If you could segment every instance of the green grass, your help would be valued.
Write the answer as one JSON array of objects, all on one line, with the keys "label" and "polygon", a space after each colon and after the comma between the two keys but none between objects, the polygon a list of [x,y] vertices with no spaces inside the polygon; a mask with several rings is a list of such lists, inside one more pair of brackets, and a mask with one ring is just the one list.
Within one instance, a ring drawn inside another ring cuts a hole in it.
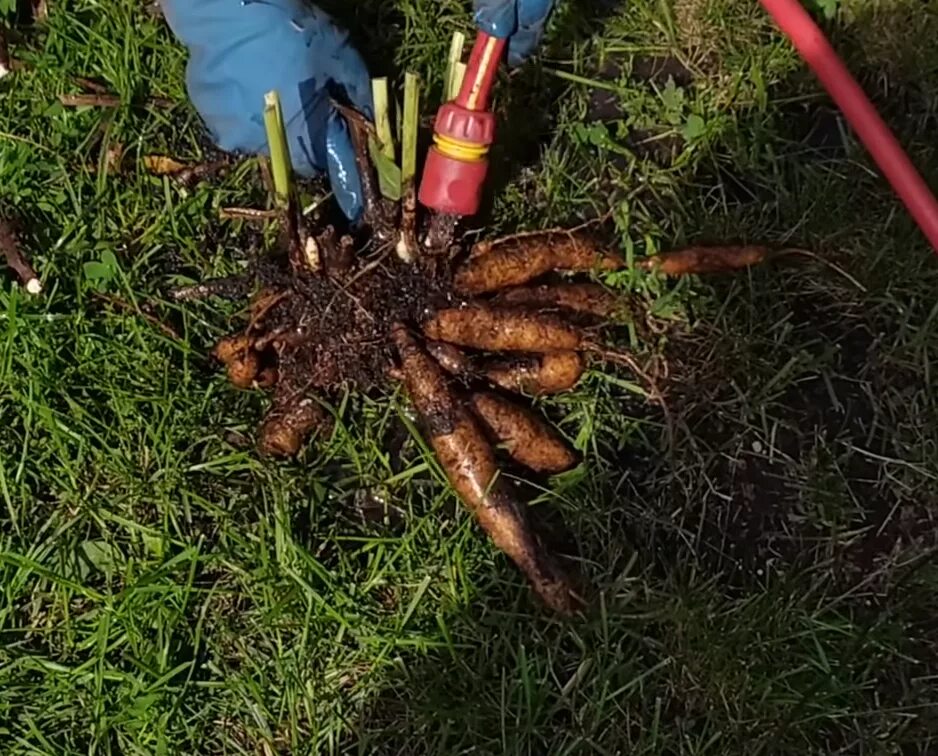
[{"label": "green grass", "polygon": [[[236,271],[263,239],[216,216],[220,206],[259,204],[264,195],[251,165],[188,192],[144,172],[139,158],[157,152],[197,161],[204,139],[183,92],[184,53],[136,0],[58,0],[42,29],[20,29],[11,50],[27,67],[0,83],[0,210],[17,214],[47,292],[35,300],[7,282],[0,297],[0,752],[13,754],[340,753],[640,754],[931,753],[938,738],[935,532],[938,426],[935,390],[938,270],[916,230],[755,3],[726,0],[561,3],[542,60],[515,74],[498,92],[504,127],[495,157],[498,192],[485,223],[497,230],[534,228],[610,214],[624,253],[637,256],[690,241],[762,241],[812,249],[842,271],[806,258],[715,281],[661,282],[627,273],[616,282],[652,304],[662,326],[653,344],[669,360],[676,446],[667,450],[659,415],[621,374],[594,369],[577,391],[545,406],[584,455],[583,465],[535,490],[534,510],[565,522],[567,547],[598,591],[595,610],[585,620],[563,624],[543,614],[514,570],[482,536],[445,486],[398,397],[335,397],[337,432],[294,464],[258,461],[249,442],[264,397],[231,389],[204,355],[239,315],[214,303],[170,308],[160,294],[172,283]],[[938,175],[934,136],[938,89],[937,16],[930,4],[852,0],[831,5],[833,37],[929,178]],[[471,31],[468,4],[451,0],[327,3],[352,28],[376,75],[421,74],[436,101],[451,31]],[[74,110],[56,104],[75,76],[98,77],[133,107]],[[98,171],[105,144],[126,148],[120,176]],[[184,339],[169,338],[145,313],[168,311]],[[677,59],[676,83],[654,75],[653,57]],[[144,105],[155,94],[177,103],[169,110]],[[602,121],[597,118],[597,92],[609,95]]]}]

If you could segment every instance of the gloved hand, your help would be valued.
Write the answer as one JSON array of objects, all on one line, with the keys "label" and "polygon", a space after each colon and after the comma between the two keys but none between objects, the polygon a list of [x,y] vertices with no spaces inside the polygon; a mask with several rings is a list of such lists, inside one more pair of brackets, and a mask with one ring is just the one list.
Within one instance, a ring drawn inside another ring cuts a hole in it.
[{"label": "gloved hand", "polygon": [[362,212],[361,185],[346,124],[330,105],[330,92],[371,116],[372,108],[370,77],[362,59],[350,45],[347,36],[326,14],[301,0],[161,0],[164,15],[176,36],[188,47],[187,89],[191,100],[218,144],[223,150],[268,154],[263,118],[264,95],[275,88],[280,95],[294,170],[308,177],[326,169],[339,206],[350,219],[356,220]]},{"label": "gloved hand", "polygon": [[546,22],[554,4],[553,0],[474,0],[476,26],[485,33],[500,38],[509,38],[508,61],[510,65],[517,65],[530,55],[541,40]]}]

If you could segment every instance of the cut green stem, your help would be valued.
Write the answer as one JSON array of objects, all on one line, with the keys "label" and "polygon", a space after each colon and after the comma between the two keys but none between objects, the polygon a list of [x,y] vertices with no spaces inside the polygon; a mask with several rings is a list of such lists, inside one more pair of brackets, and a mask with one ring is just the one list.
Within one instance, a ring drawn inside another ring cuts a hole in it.
[{"label": "cut green stem", "polygon": [[456,99],[462,87],[467,71],[467,64],[460,61],[455,63],[453,71],[452,90],[449,99],[452,100]]},{"label": "cut green stem", "polygon": [[[444,100],[449,101],[453,99],[457,96],[461,78],[458,85],[455,84],[457,73],[457,67],[461,62],[463,56],[466,40],[465,34],[461,32],[455,32],[452,39],[447,62],[444,83]],[[463,68],[463,77],[465,72],[465,68]]]},{"label": "cut green stem", "polygon": [[381,153],[393,161],[395,157],[395,147],[391,124],[388,91],[388,81],[386,77],[371,79],[375,118],[375,126],[378,144]]},{"label": "cut green stem", "polygon": [[289,151],[282,110],[278,91],[270,91],[265,96],[264,121],[267,135],[276,203],[279,208],[285,208],[289,206],[292,189],[292,163]]},{"label": "cut green stem", "polygon": [[416,174],[419,124],[420,88],[419,78],[417,74],[407,72],[405,76],[404,101],[401,136],[402,148],[402,182],[405,188],[412,183]]}]

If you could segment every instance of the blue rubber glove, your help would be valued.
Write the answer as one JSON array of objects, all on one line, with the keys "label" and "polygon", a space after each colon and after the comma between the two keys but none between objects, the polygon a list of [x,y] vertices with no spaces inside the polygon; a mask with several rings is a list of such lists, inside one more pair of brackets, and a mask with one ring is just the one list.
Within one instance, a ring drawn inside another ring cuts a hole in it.
[{"label": "blue rubber glove", "polygon": [[553,0],[474,0],[476,26],[485,33],[500,38],[509,38],[508,61],[511,66],[518,65],[532,53],[541,40],[546,22],[554,4]]},{"label": "blue rubber glove", "polygon": [[300,0],[161,0],[163,12],[176,37],[188,48],[187,89],[192,102],[222,150],[268,154],[263,118],[264,94],[271,90],[279,90],[292,160],[297,173],[308,177],[326,170],[339,205],[348,218],[356,220],[362,212],[361,184],[346,124],[330,104],[330,92],[371,116],[372,102],[370,79],[363,60],[349,43],[347,36],[326,14]]}]

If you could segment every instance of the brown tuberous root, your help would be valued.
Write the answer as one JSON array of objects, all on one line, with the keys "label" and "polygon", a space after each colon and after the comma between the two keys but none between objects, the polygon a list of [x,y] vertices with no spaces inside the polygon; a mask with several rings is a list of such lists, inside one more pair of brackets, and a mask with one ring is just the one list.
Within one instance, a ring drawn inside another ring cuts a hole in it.
[{"label": "brown tuberous root", "polygon": [[312,434],[317,434],[328,431],[331,426],[331,417],[313,398],[282,397],[277,399],[266,417],[261,427],[258,442],[258,449],[263,456],[274,457],[291,457],[297,455]]},{"label": "brown tuberous root", "polygon": [[576,232],[548,232],[541,234],[531,234],[505,239],[485,247],[476,246],[477,252],[457,270],[454,281],[456,291],[463,294],[481,294],[524,284],[547,273],[555,271],[585,272],[619,270],[624,264],[623,260],[600,249],[596,243],[586,235]]},{"label": "brown tuberous root", "polygon": [[582,346],[584,339],[582,332],[563,318],[551,313],[532,312],[486,304],[474,304],[463,307],[438,310],[424,325],[424,332],[429,338],[469,348],[492,351],[546,352],[576,350]]},{"label": "brown tuberous root", "polygon": [[531,470],[542,473],[558,473],[569,469],[577,463],[576,456],[554,430],[533,412],[516,405],[510,401],[491,392],[476,392],[471,395],[472,407],[511,457],[517,462]]},{"label": "brown tuberous root", "polygon": [[[456,239],[457,216],[435,213],[417,215],[411,157],[402,171],[404,195],[400,204],[382,196],[367,146],[374,129],[362,115],[336,104],[348,123],[363,184],[364,223],[340,233],[314,207],[302,214],[294,201],[278,204],[280,250],[256,262],[246,275],[171,292],[176,302],[254,292],[240,333],[221,341],[213,352],[236,387],[273,389],[271,408],[259,428],[258,449],[264,456],[295,456],[310,436],[332,426],[332,418],[315,397],[328,398],[345,391],[372,392],[383,389],[389,379],[403,383],[425,435],[452,488],[500,550],[518,566],[546,606],[570,616],[582,607],[572,580],[545,549],[528,520],[527,509],[501,475],[498,459],[503,450],[522,466],[541,474],[557,474],[577,465],[578,456],[542,416],[511,401],[508,393],[541,396],[572,390],[585,373],[587,357],[627,366],[647,384],[649,397],[662,403],[670,433],[670,416],[657,381],[663,375],[603,343],[609,321],[628,320],[634,340],[640,341],[635,315],[639,303],[591,281],[589,275],[621,270],[626,262],[580,230],[534,232],[476,244],[468,254],[466,239]],[[670,253],[638,264],[668,275],[733,270],[760,263],[770,256],[765,248],[694,248]],[[198,175],[194,168],[170,159],[150,159],[148,169],[175,176]],[[270,221],[275,215],[265,210],[226,210],[226,218]],[[389,174],[382,171],[383,187],[390,196]]]},{"label": "brown tuberous root", "polygon": [[674,277],[690,275],[731,272],[736,271],[764,263],[772,256],[771,249],[761,246],[723,246],[721,247],[693,247],[664,253],[641,262],[640,267]]},{"label": "brown tuberous root", "polygon": [[441,368],[419,345],[402,324],[394,327],[393,335],[401,360],[405,386],[426,427],[434,452],[454,489],[498,547],[511,558],[527,577],[533,589],[546,605],[563,615],[571,615],[579,609],[580,603],[569,578],[543,549],[527,521],[524,511],[499,478],[493,449],[474,417],[455,400]]},{"label": "brown tuberous root", "polygon": [[577,351],[560,351],[537,355],[526,355],[494,360],[483,368],[486,378],[494,384],[506,390],[531,396],[541,396],[555,394],[570,390],[576,385],[585,371],[585,361]]},{"label": "brown tuberous root", "polygon": [[589,283],[569,283],[513,288],[500,293],[494,298],[495,302],[541,310],[558,309],[603,320],[613,318],[618,314],[627,312],[628,308],[622,297],[601,285]]}]

